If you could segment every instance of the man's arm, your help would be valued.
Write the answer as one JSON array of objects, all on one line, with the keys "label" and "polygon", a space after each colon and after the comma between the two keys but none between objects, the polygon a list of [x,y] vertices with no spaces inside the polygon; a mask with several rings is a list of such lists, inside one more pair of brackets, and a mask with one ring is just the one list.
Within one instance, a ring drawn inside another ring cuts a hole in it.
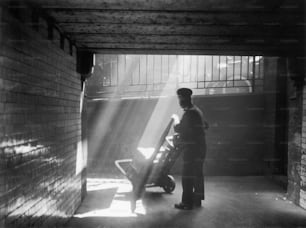
[{"label": "man's arm", "polygon": [[205,130],[209,129],[209,125],[207,121],[204,119],[203,120],[203,129]]},{"label": "man's arm", "polygon": [[174,127],[174,131],[180,134],[180,137],[184,140],[188,140],[193,137],[192,136],[194,133],[194,120],[193,113],[188,111],[189,112],[185,112],[179,124],[175,125]]}]

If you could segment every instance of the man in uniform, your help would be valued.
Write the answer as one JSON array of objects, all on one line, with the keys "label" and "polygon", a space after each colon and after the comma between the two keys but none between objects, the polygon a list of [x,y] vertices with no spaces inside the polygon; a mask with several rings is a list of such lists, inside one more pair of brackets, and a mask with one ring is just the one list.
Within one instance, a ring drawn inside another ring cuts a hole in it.
[{"label": "man in uniform", "polygon": [[201,207],[201,201],[204,200],[204,187],[203,164],[205,159],[206,151],[205,131],[208,127],[208,123],[204,120],[202,111],[196,106],[191,101],[192,90],[187,88],[182,88],[177,90],[178,99],[181,107],[184,111],[184,113],[179,124],[175,125],[174,128],[175,132],[179,133],[180,140],[179,147],[183,156],[182,185],[183,190],[181,203],[175,204],[175,208],[189,210],[197,207]]}]

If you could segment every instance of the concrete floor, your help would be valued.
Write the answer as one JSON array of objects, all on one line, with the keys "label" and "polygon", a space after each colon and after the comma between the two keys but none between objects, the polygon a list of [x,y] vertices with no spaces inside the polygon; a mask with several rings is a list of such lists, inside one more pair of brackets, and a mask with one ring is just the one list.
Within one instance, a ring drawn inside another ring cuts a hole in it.
[{"label": "concrete floor", "polygon": [[298,207],[285,199],[285,190],[275,183],[268,179],[263,177],[209,177],[205,179],[206,187],[206,199],[202,208],[190,211],[184,211],[178,210],[173,207],[174,203],[180,202],[181,188],[180,178],[176,178],[177,186],[173,194],[165,194],[161,188],[148,188],[143,200],[138,200],[135,214],[130,212],[129,193],[131,187],[128,181],[124,179],[96,178],[88,178],[88,194],[75,215],[65,227],[78,228],[83,227],[89,228],[132,227],[136,228],[157,227],[177,228],[182,227],[194,228],[205,227],[288,227],[306,227],[306,211]]}]

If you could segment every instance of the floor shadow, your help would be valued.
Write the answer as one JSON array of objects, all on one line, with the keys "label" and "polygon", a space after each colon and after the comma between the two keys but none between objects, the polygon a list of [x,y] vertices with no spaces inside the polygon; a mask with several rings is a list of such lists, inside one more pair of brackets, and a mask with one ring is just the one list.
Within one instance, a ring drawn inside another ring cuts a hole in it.
[{"label": "floor shadow", "polygon": [[144,205],[149,206],[151,205],[149,204],[155,203],[153,204],[158,203],[163,203],[161,202],[165,201],[165,195],[169,195],[170,194],[166,194],[162,192],[145,192],[142,198],[144,203]]},{"label": "floor shadow", "polygon": [[88,212],[93,210],[97,210],[109,208],[113,200],[118,188],[115,187],[113,188],[98,190],[93,190],[88,192],[87,195],[82,204],[82,207],[76,212],[79,213],[83,213]]},{"label": "floor shadow", "polygon": [[190,211],[183,211],[175,209],[173,205],[181,199],[181,184],[172,194],[168,194],[157,188],[147,189],[142,198],[141,203],[146,213],[139,214],[130,212],[129,207],[129,203],[131,196],[126,182],[120,182],[112,181],[112,185],[108,185],[105,181],[93,187],[99,188],[112,187],[117,185],[122,187],[116,188],[111,188],[90,192],[86,201],[82,205],[83,209],[86,202],[86,209],[94,210],[95,208],[103,210],[92,214],[73,218],[68,227],[81,228],[79,227],[93,228],[112,227],[125,228],[129,227],[137,228],[166,227],[164,228],[183,227],[197,228],[200,227],[257,227],[306,227],[306,214],[304,210],[288,201],[283,196],[284,190],[263,177],[215,177],[206,179],[206,197],[202,208]]}]

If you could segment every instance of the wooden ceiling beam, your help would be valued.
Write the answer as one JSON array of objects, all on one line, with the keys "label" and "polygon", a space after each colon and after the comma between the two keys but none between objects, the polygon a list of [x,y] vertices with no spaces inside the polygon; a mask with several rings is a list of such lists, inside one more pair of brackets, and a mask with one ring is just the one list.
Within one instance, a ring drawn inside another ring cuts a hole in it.
[{"label": "wooden ceiling beam", "polygon": [[97,43],[163,43],[168,44],[192,43],[196,44],[209,43],[237,44],[243,45],[246,44],[256,44],[260,43],[265,44],[285,44],[289,43],[294,44],[303,42],[303,37],[287,37],[279,36],[273,37],[251,36],[246,37],[244,36],[215,36],[204,36],[206,35],[198,36],[194,36],[190,35],[186,36],[180,35],[133,35],[119,34],[121,35],[113,34],[109,35],[105,34],[101,35],[83,35],[77,35],[73,37],[77,41],[84,44]]},{"label": "wooden ceiling beam", "polygon": [[111,24],[105,25],[88,23],[78,24],[79,23],[71,24],[59,23],[59,26],[68,34],[72,36],[85,36],[95,34],[99,35],[106,34],[129,34],[152,35],[154,34],[159,35],[194,35],[217,36],[245,36],[249,37],[253,36],[258,37],[258,36],[267,37],[280,37],[284,36],[295,37],[300,37],[305,35],[306,25],[284,26],[276,25],[254,26],[241,25],[225,26],[221,25],[217,26],[205,25],[188,25],[184,26],[164,25],[133,25]]},{"label": "wooden ceiling beam", "polygon": [[[41,9],[42,14],[55,23],[64,33],[72,38],[80,48],[99,51],[124,50],[133,52],[137,51],[147,53],[151,51],[170,52],[220,54],[234,54],[243,53],[247,55],[305,55],[304,48],[305,44],[304,39],[306,32],[306,24],[304,15],[305,7],[305,0],[166,0],[156,0],[152,1],[144,0],[27,0],[31,7]],[[13,6],[12,3],[25,0],[3,0]]]},{"label": "wooden ceiling beam", "polygon": [[135,9],[142,10],[163,10],[161,11],[170,10],[182,10],[186,11],[193,10],[219,10],[252,9],[260,9],[267,10],[280,8],[291,9],[295,8],[298,9],[304,6],[304,0],[247,0],[249,1],[241,0],[170,0],[156,0],[152,1],[142,0],[42,0],[28,0],[30,3],[43,8],[82,8],[89,9],[87,8],[98,9],[106,9],[135,10]]},{"label": "wooden ceiling beam", "polygon": [[[261,56],[300,56],[304,56],[304,53],[300,49],[296,48],[286,48],[280,49],[276,47],[263,49],[264,48],[251,48],[247,49],[244,47],[241,48],[224,46],[210,47],[201,47],[203,48],[195,47],[182,46],[172,47],[160,46],[154,45],[156,46],[144,46],[136,48],[132,46],[119,47],[103,46],[87,47],[83,50],[88,50],[95,53],[112,54],[184,54],[207,55],[221,55],[244,56],[258,55]],[[82,48],[79,49],[82,50]]]},{"label": "wooden ceiling beam", "polygon": [[217,49],[231,50],[282,50],[280,51],[286,50],[289,48],[295,49],[295,48],[299,47],[298,45],[286,44],[281,45],[275,44],[274,45],[258,43],[259,44],[247,44],[249,45],[234,44],[230,45],[226,44],[207,44],[203,43],[199,44],[189,43],[174,44],[156,43],[148,44],[150,43],[91,43],[85,46],[91,49],[92,48],[97,48],[101,49],[108,48],[118,48],[125,49],[123,48],[132,49],[130,48],[137,49],[160,49],[158,50],[166,49],[183,50],[187,49],[202,50],[219,50]]},{"label": "wooden ceiling beam", "polygon": [[189,12],[183,12],[173,11],[169,12],[147,11],[98,10],[88,10],[70,9],[68,10],[51,10],[47,11],[49,15],[53,17],[58,23],[88,23],[111,24],[148,24],[171,25],[258,25],[273,24],[290,25],[303,24],[305,20],[305,17],[302,11],[283,12],[277,11],[265,12],[261,11],[243,12],[201,12],[197,11]]}]

